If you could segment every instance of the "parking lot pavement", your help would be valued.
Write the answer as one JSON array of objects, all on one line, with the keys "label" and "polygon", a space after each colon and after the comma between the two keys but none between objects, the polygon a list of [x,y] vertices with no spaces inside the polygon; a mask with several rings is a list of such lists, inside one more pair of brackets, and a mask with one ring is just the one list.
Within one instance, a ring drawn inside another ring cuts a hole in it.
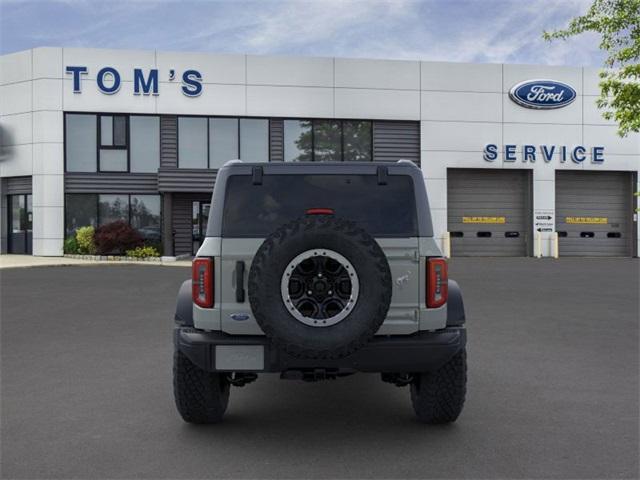
[{"label": "parking lot pavement", "polygon": [[228,416],[222,425],[197,428],[183,423],[174,409],[171,385],[171,343],[172,311],[177,288],[190,271],[139,266],[53,267],[1,271],[1,446],[3,478],[193,478],[215,477],[288,478],[364,477],[391,478],[638,478],[638,319],[639,261],[627,259],[456,259],[451,262],[451,276],[461,283],[467,308],[469,336],[469,378],[467,406],[456,424],[444,427],[428,427],[415,422],[407,390],[382,383],[376,375],[359,375],[321,383],[297,383],[264,374],[255,384],[232,390]]}]

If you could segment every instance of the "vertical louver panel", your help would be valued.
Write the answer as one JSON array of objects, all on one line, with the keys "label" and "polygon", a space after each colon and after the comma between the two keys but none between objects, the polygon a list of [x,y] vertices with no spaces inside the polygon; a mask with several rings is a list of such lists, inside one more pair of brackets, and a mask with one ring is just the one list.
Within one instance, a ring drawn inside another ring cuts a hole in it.
[{"label": "vertical louver panel", "polygon": [[164,116],[161,116],[160,123],[160,163],[161,167],[177,167],[177,116]]},{"label": "vertical louver panel", "polygon": [[6,194],[12,195],[13,194],[32,194],[32,176],[24,176],[22,177],[6,177]]},{"label": "vertical louver panel", "polygon": [[378,161],[395,162],[400,159],[405,159],[410,160],[420,166],[420,131],[419,122],[379,121],[373,122],[373,155],[374,161]]},{"label": "vertical louver panel", "polygon": [[270,161],[284,161],[284,121],[281,119],[270,119]]}]

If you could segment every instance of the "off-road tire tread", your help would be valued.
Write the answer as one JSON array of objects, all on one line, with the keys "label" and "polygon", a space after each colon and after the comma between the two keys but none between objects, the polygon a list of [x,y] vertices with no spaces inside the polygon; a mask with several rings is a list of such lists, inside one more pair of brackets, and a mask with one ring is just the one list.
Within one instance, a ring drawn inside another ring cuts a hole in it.
[{"label": "off-road tire tread", "polygon": [[176,349],[174,353],[173,378],[174,392],[176,406],[184,421],[197,424],[209,424],[221,422],[227,407],[229,395],[229,384],[224,374],[204,371],[190,361],[186,356]]},{"label": "off-road tire tread", "polygon": [[465,399],[467,374],[466,349],[463,348],[445,364],[436,371],[419,373],[411,386],[411,398],[414,410],[419,420],[428,424],[440,424],[454,422],[462,411]]},{"label": "off-road tire tread", "polygon": [[[300,358],[321,359],[335,359],[345,357],[359,349],[371,339],[384,321],[391,301],[392,290],[391,275],[388,263],[383,251],[373,238],[353,221],[324,215],[315,215],[300,218],[283,225],[265,240],[254,257],[248,281],[249,292],[255,291],[260,288],[261,273],[265,268],[265,262],[274,250],[280,248],[287,239],[301,230],[310,230],[319,225],[331,223],[333,229],[350,237],[366,248],[366,252],[369,257],[381,274],[383,283],[390,287],[385,289],[379,301],[375,317],[379,321],[366,329],[357,339],[342,345],[337,345],[329,350],[313,350],[284,342],[276,336],[269,322],[262,319],[256,314],[256,320],[273,345],[286,351],[289,355]],[[253,312],[261,312],[261,306],[258,299],[254,295],[249,295],[250,305]]]}]

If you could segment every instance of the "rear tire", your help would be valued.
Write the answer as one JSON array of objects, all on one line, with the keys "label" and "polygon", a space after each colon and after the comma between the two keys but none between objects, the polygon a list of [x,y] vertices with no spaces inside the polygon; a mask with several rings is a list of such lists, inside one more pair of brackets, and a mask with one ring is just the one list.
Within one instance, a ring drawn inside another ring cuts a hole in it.
[{"label": "rear tire", "polygon": [[431,424],[439,424],[455,422],[461,412],[465,401],[467,376],[466,349],[463,348],[444,365],[434,372],[417,373],[411,385],[411,398],[414,410],[419,420],[424,423]]},{"label": "rear tire", "polygon": [[208,372],[201,369],[191,362],[186,356],[176,349],[174,353],[173,378],[174,394],[177,409],[185,422],[197,424],[208,424],[217,423],[221,421],[227,408],[229,396],[230,385],[224,374]]}]

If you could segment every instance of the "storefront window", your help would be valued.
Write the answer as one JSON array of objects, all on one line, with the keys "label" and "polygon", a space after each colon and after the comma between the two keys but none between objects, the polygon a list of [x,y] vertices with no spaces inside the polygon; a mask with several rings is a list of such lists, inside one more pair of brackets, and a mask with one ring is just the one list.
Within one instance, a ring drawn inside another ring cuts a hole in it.
[{"label": "storefront window", "polygon": [[127,172],[127,151],[120,149],[101,149],[100,154],[100,170],[106,172]]},{"label": "storefront window", "polygon": [[104,195],[100,194],[99,199],[98,212],[99,224],[104,225],[119,220],[129,221],[129,199],[127,195]]},{"label": "storefront window", "polygon": [[268,133],[269,121],[265,119],[240,119],[240,158],[246,162],[269,162],[269,135]]},{"label": "storefront window", "polygon": [[96,115],[80,114],[66,114],[65,119],[65,124],[66,138],[65,142],[66,156],[66,170],[70,172],[95,172],[97,168],[96,150],[97,128],[97,122]]},{"label": "storefront window", "polygon": [[227,161],[239,158],[238,145],[238,118],[209,118],[209,153],[210,155],[209,168],[221,168]]},{"label": "storefront window", "polygon": [[131,172],[154,173],[159,169],[160,150],[160,122],[159,117],[153,116],[130,116],[130,168]]},{"label": "storefront window", "polygon": [[284,120],[284,160],[292,162],[312,161],[312,140],[311,121],[307,120]]},{"label": "storefront window", "polygon": [[100,162],[99,167],[100,171],[111,172],[125,172],[128,170],[127,147],[127,118],[122,115],[100,115]]},{"label": "storefront window", "polygon": [[344,161],[372,161],[372,149],[371,122],[367,121],[343,121],[343,128]]},{"label": "storefront window", "polygon": [[314,158],[315,161],[342,161],[342,142],[341,121],[314,121],[313,126]]},{"label": "storefront window", "polygon": [[178,117],[178,163],[181,168],[208,168],[208,156],[207,133],[208,127],[207,122],[207,118],[195,117]]},{"label": "storefront window", "polygon": [[96,226],[97,222],[97,195],[93,194],[68,194],[65,198],[65,214],[66,236],[73,235],[78,228],[85,226]]},{"label": "storefront window", "polygon": [[155,244],[159,245],[161,240],[161,204],[159,195],[131,195],[130,199],[131,211],[131,218],[130,222],[131,226],[137,230],[144,239],[146,244]]}]

